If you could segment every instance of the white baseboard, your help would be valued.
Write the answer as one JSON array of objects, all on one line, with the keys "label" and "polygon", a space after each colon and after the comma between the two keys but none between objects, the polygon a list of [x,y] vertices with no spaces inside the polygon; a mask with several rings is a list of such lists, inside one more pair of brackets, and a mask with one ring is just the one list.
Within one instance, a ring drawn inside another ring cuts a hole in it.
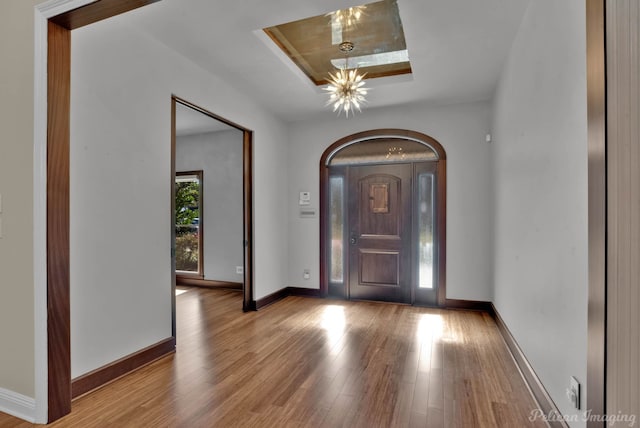
[{"label": "white baseboard", "polygon": [[32,423],[35,423],[35,399],[0,387],[0,411]]}]

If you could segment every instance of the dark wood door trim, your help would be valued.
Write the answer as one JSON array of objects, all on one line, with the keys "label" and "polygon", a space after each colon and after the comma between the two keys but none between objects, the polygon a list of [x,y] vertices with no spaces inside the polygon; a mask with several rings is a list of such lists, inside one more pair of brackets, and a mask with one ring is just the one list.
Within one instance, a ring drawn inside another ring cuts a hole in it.
[{"label": "dark wood door trim", "polygon": [[[172,125],[172,153],[171,168],[172,172],[171,195],[174,195],[175,157],[176,153],[175,144],[175,104],[179,103],[190,108],[239,130],[243,132],[243,226],[244,264],[243,311],[255,310],[253,299],[254,292],[253,287],[253,194],[253,131],[220,116],[190,102],[173,94],[172,99],[172,110],[173,114]],[[175,323],[175,310],[173,316]],[[175,304],[175,295],[173,298]],[[175,279],[173,283],[175,287]]]},{"label": "dark wood door trim", "polygon": [[415,131],[389,128],[387,129],[378,129],[361,132],[344,137],[329,146],[322,154],[319,165],[320,185],[319,193],[320,197],[320,297],[327,297],[329,288],[328,255],[327,235],[328,231],[328,189],[330,172],[327,164],[331,157],[341,148],[357,142],[366,140],[371,138],[386,137],[404,138],[424,144],[432,148],[438,155],[438,166],[436,178],[437,182],[437,225],[439,229],[438,267],[439,271],[438,282],[438,295],[437,300],[439,306],[445,306],[446,300],[446,153],[442,145],[435,139],[425,134]]},{"label": "dark wood door trim", "polygon": [[[606,281],[607,267],[607,239],[606,235],[607,221],[607,145],[606,136],[607,114],[606,65],[605,0],[586,0],[587,90],[588,160],[588,263],[589,272],[587,347],[587,407],[594,415],[605,415],[606,409],[606,303],[607,285]],[[587,425],[591,427],[602,426],[601,422],[589,421]]]},{"label": "dark wood door trim", "polygon": [[71,30],[135,9],[159,0],[100,0],[83,7],[49,18],[47,40],[47,242],[46,246],[47,260],[47,346],[48,422],[52,422],[71,412],[71,361],[70,338],[70,307],[69,198],[70,92]]},{"label": "dark wood door trim", "polygon": [[78,398],[121,377],[134,370],[150,364],[167,355],[175,352],[175,337],[170,337],[150,346],[108,364],[92,371],[72,380],[71,388],[72,390],[72,400]]},{"label": "dark wood door trim", "polygon": [[70,279],[69,210],[70,114],[70,91],[71,31],[49,21],[48,26],[48,93],[47,166],[47,303],[48,407],[49,421],[55,420],[71,412],[71,369],[70,346]]},{"label": "dark wood door trim", "polygon": [[248,311],[252,309],[254,301],[254,260],[253,227],[254,223],[253,216],[253,131],[244,130],[243,157],[243,175],[244,197],[243,203],[244,211],[244,268],[243,307],[243,311]]},{"label": "dark wood door trim", "polygon": [[436,184],[437,188],[436,195],[436,205],[437,211],[436,216],[437,220],[438,248],[437,252],[438,256],[438,295],[437,293],[438,306],[442,307],[446,306],[446,270],[447,242],[446,225],[447,205],[446,162],[443,158],[438,164],[436,176]]},{"label": "dark wood door trim", "polygon": [[60,26],[69,30],[80,28],[111,17],[116,16],[141,7],[160,1],[161,0],[98,0],[95,2],[87,5],[61,14],[51,18],[50,21]]}]

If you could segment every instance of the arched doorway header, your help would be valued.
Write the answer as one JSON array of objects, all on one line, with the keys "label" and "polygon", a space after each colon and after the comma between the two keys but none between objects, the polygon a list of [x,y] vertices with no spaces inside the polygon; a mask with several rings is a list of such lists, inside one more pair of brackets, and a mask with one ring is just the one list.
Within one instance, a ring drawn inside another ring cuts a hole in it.
[{"label": "arched doorway header", "polygon": [[440,143],[433,138],[425,134],[413,131],[398,129],[378,129],[358,133],[347,136],[337,141],[325,150],[321,158],[321,166],[329,166],[336,155],[343,150],[348,148],[356,144],[371,141],[380,141],[391,140],[406,141],[418,143],[428,148],[433,154],[433,160],[446,160],[446,152]]}]

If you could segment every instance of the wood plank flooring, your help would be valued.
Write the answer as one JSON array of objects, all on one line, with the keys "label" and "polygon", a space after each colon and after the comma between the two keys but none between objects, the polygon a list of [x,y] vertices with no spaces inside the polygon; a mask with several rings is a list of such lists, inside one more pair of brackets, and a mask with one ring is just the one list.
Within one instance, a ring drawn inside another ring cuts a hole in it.
[{"label": "wood plank flooring", "polygon": [[[71,414],[51,425],[55,427],[448,427],[505,427],[546,426],[542,421],[529,422],[528,415],[536,407],[491,317],[481,312],[439,310],[391,304],[289,297],[257,312],[241,313],[242,295],[235,291],[192,288],[177,298],[178,323],[177,352],[74,401]],[[0,412],[0,428],[19,428],[33,426]]]}]

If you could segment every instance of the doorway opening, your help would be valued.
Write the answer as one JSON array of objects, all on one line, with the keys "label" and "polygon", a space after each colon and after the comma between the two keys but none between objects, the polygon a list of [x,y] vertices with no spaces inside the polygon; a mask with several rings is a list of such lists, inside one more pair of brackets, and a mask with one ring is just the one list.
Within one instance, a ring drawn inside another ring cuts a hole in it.
[{"label": "doorway opening", "polygon": [[424,134],[400,129],[383,129],[363,132],[346,137],[331,145],[323,154],[320,165],[321,185],[321,294],[357,300],[375,300],[419,305],[444,306],[446,293],[446,154],[439,142]]},{"label": "doorway opening", "polygon": [[172,96],[172,160],[171,207],[173,220],[171,233],[172,253],[173,332],[176,332],[176,285],[235,288],[243,291],[243,311],[250,311],[253,298],[252,209],[252,131],[234,123],[176,96]]}]

